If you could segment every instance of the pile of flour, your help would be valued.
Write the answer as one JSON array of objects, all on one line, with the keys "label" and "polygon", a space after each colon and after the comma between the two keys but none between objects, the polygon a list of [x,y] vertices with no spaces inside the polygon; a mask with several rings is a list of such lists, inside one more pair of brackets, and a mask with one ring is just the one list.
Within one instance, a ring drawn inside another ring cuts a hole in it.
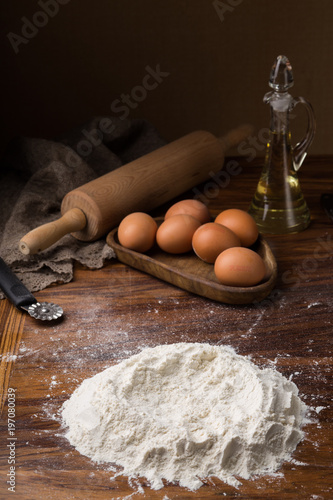
[{"label": "pile of flour", "polygon": [[179,485],[195,490],[202,485],[200,478],[214,476],[236,487],[241,483],[234,476],[247,479],[254,475],[276,472],[283,461],[288,459],[303,436],[301,427],[304,422],[306,407],[299,397],[296,385],[272,369],[260,369],[248,359],[235,353],[232,348],[201,343],[177,343],[149,348],[84,381],[64,404],[62,410],[64,424],[69,427],[66,436],[72,445],[82,454],[98,462],[111,462],[123,467],[122,474],[130,477],[145,476],[153,489],[163,488],[162,479],[172,482],[179,481]]}]

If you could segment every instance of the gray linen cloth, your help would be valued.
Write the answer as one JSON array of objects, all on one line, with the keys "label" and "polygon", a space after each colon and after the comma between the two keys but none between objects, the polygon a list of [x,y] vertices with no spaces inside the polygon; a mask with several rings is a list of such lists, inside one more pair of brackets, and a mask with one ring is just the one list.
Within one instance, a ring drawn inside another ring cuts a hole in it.
[{"label": "gray linen cloth", "polygon": [[146,121],[138,119],[124,120],[114,117],[95,117],[87,123],[56,140],[47,140],[40,138],[29,138],[21,137],[13,139],[9,145],[0,164],[0,255],[31,292],[40,290],[54,283],[65,283],[72,280],[74,262],[76,261],[90,268],[101,268],[106,260],[114,257],[113,251],[106,243],[104,238],[95,242],[82,242],[68,235],[48,249],[36,255],[26,256],[21,253],[18,247],[19,240],[29,231],[43,224],[59,218],[62,199],[66,193],[165,144],[154,127]]}]

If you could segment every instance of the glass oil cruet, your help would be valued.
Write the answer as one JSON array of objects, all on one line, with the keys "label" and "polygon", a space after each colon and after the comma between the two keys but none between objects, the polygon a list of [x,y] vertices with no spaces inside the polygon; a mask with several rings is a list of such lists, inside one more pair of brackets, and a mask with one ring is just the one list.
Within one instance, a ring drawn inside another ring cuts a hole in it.
[{"label": "glass oil cruet", "polygon": [[[265,162],[257,188],[249,209],[249,212],[255,220],[260,232],[270,234],[280,234],[300,232],[310,224],[310,213],[308,207],[301,191],[297,173],[304,160],[315,133],[315,118],[311,104],[302,97],[293,98],[287,91],[294,84],[292,68],[287,57],[282,55],[276,59],[271,71],[269,85],[274,90],[264,95],[264,102],[270,104],[271,117],[269,137],[266,149]],[[304,138],[294,147],[292,147],[289,126],[290,111],[299,103],[303,104],[306,108],[308,121],[307,131]]]}]

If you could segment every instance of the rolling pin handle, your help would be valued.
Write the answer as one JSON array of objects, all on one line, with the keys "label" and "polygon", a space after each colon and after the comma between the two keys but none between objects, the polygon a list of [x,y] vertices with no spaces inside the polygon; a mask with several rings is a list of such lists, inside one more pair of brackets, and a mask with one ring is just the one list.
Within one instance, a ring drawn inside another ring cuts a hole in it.
[{"label": "rolling pin handle", "polygon": [[233,129],[228,132],[223,136],[218,138],[218,139],[222,145],[225,152],[231,148],[239,145],[243,141],[247,139],[252,133],[253,135],[254,127],[250,124],[248,124],[244,124],[239,126]]},{"label": "rolling pin handle", "polygon": [[32,255],[49,247],[66,235],[66,234],[84,229],[87,223],[86,217],[82,211],[76,207],[68,211],[59,219],[36,228],[22,238],[19,243],[19,248],[22,253],[26,255]]}]

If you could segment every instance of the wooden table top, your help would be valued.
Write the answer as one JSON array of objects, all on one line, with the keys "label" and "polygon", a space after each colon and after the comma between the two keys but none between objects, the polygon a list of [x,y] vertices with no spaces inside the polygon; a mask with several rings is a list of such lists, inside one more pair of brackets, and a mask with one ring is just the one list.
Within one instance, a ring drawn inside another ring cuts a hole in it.
[{"label": "wooden table top", "polygon": [[[7,482],[10,464],[9,431],[13,430],[15,439],[15,498],[28,499],[182,499],[238,498],[243,499],[333,499],[332,448],[333,442],[332,419],[332,375],[333,285],[332,261],[333,251],[333,225],[320,206],[320,193],[333,191],[333,157],[308,157],[299,174],[302,190],[312,214],[312,222],[308,229],[298,234],[279,236],[266,236],[277,261],[279,274],[276,287],[268,298],[259,303],[242,306],[227,305],[194,295],[113,260],[97,271],[77,267],[72,283],[52,287],[35,294],[39,300],[56,302],[66,310],[64,320],[57,324],[46,324],[21,313],[5,300],[0,303],[1,351],[0,381],[2,397],[0,498],[11,498]],[[160,491],[152,491],[144,478],[130,482],[123,475],[112,480],[113,473],[105,466],[97,465],[77,452],[66,439],[58,417],[61,406],[83,380],[147,347],[173,342],[202,342],[231,345],[240,355],[251,355],[253,361],[260,366],[273,366],[296,383],[302,399],[310,408],[311,422],[304,427],[305,438],[296,449],[291,462],[286,462],[276,475],[241,481],[243,485],[237,489],[214,479],[208,481],[195,493],[169,483]],[[260,161],[235,158],[241,172],[223,179],[225,186],[218,191],[216,184],[199,186],[213,215],[226,208],[248,208],[261,171]],[[9,409],[7,395],[15,392],[15,428],[8,426]]]}]

